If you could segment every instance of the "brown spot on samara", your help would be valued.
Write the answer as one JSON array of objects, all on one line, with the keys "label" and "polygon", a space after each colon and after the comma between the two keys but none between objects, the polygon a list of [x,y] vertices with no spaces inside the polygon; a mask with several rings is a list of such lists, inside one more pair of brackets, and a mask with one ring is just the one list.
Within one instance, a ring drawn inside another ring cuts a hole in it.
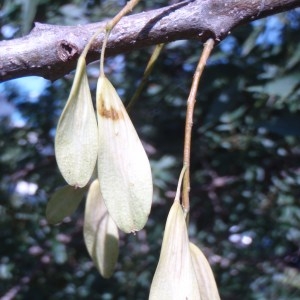
[{"label": "brown spot on samara", "polygon": [[105,107],[103,99],[101,99],[100,102],[100,106],[98,108],[98,113],[102,116],[106,118],[114,120],[118,120],[123,118],[122,112],[114,109],[114,108],[111,107],[108,109]]}]

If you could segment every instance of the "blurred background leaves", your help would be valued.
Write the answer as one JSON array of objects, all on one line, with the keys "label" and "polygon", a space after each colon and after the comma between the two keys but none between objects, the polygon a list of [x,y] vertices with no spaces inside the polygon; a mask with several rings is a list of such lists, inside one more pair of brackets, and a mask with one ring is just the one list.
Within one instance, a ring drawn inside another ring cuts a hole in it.
[{"label": "blurred background leaves", "polygon": [[[300,106],[300,11],[299,9],[250,23],[237,29],[215,49],[204,73],[198,94],[194,121],[192,149],[190,235],[194,243],[202,248],[214,270],[222,299],[300,299],[300,293]],[[165,221],[173,200],[182,160],[183,133],[186,102],[194,71],[202,46],[195,41],[177,41],[166,46],[142,96],[130,114],[152,163],[154,182],[154,204],[146,228],[135,235],[121,235],[120,256],[116,272],[111,280],[102,279],[93,265],[84,246],[82,231],[84,202],[79,209],[59,226],[50,226],[45,219],[46,203],[56,188],[65,185],[55,162],[53,146],[56,124],[69,93],[73,74],[51,83],[40,78],[24,78],[0,84],[0,240],[0,295],[9,299],[147,299],[151,281],[158,259]],[[0,39],[10,39],[20,36],[32,28],[32,21],[54,24],[71,25],[98,21],[113,15],[124,5],[124,1],[41,0],[37,1],[6,0],[0,3]],[[122,98],[127,104],[142,75],[152,49],[148,48],[106,59],[106,72]],[[141,11],[168,4],[165,0],[143,1],[135,11]],[[98,62],[89,66],[88,71],[91,87],[95,89],[98,72]],[[28,4],[33,15],[24,18]]]}]

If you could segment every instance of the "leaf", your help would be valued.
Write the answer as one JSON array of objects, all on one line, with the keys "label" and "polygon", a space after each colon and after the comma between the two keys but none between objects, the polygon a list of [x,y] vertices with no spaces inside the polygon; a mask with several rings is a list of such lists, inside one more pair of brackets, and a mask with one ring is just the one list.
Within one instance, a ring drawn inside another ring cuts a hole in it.
[{"label": "leaf", "polygon": [[86,185],[90,179],[96,163],[97,158],[98,144],[97,123],[93,106],[86,73],[86,65],[84,57],[80,57],[78,61],[76,72],[72,88],[66,105],[59,120],[56,133],[55,142],[55,152],[58,165],[63,176],[69,185],[78,187],[82,187]]},{"label": "leaf", "polygon": [[107,210],[100,192],[99,180],[94,180],[91,185],[87,196],[84,220],[84,238],[87,249],[101,275],[105,278],[109,278],[113,273],[117,260],[119,251],[118,242],[119,239],[117,226],[116,225],[110,216]]},{"label": "leaf", "polygon": [[151,286],[149,299],[152,300],[162,299],[167,300],[183,300],[187,299],[192,300],[197,300],[201,299],[192,260],[189,243],[187,229],[183,212],[179,201],[174,201],[168,216],[165,229],[159,261],[154,276]]},{"label": "leaf", "polygon": [[257,45],[257,38],[261,35],[262,31],[263,30],[265,25],[263,21],[262,23],[260,23],[252,24],[253,28],[251,33],[247,38],[243,44],[242,47],[241,56],[244,57],[248,56],[253,50]]},{"label": "leaf", "polygon": [[27,34],[30,30],[32,26],[32,23],[35,17],[40,0],[23,0],[21,1],[22,5],[22,32],[23,34]]},{"label": "leaf", "polygon": [[262,93],[273,96],[277,96],[281,99],[285,99],[293,93],[298,86],[299,84],[300,77],[300,73],[299,72],[295,72],[293,73],[279,78],[275,78],[274,80],[268,82],[263,86],[251,86],[246,89],[247,91],[252,92]]},{"label": "leaf", "polygon": [[290,55],[289,59],[286,64],[285,69],[287,70],[291,69],[297,65],[300,61],[300,44],[297,44],[295,49],[293,49],[293,53],[291,53],[291,57]]},{"label": "leaf", "polygon": [[97,110],[99,137],[98,168],[98,177],[100,182],[101,190],[105,203],[110,214],[120,229],[127,233],[137,231],[144,227],[149,215],[151,206],[153,189],[151,171],[149,161],[139,138],[122,102],[113,86],[106,77],[100,77],[98,81],[97,90]]},{"label": "leaf", "polygon": [[193,264],[195,271],[199,289],[200,294],[202,300],[219,300],[220,298],[214,276],[210,266],[206,258],[200,249],[194,244],[190,242],[190,248],[192,259]]},{"label": "leaf", "polygon": [[230,112],[226,111],[220,116],[220,121],[224,123],[231,123],[235,121],[244,116],[247,110],[247,107],[245,106],[240,106],[240,107]]},{"label": "leaf", "polygon": [[67,185],[61,188],[57,189],[51,197],[47,204],[46,211],[46,216],[48,223],[52,224],[56,224],[62,221],[66,217],[74,213],[87,190],[85,187],[81,189],[72,187]]},{"label": "leaf", "polygon": [[266,129],[271,132],[284,136],[294,136],[299,137],[300,135],[299,129],[300,125],[300,120],[298,114],[292,114],[288,112],[282,112],[282,113],[275,116],[266,121],[258,122],[257,127],[261,127]]}]

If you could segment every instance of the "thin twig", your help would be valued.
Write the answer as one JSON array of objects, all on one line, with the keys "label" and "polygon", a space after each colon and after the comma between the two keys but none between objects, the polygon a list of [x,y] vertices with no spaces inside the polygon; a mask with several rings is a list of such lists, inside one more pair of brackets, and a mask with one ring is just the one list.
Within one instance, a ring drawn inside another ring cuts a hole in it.
[{"label": "thin twig", "polygon": [[139,85],[126,108],[128,112],[136,102],[138,99],[144,87],[147,82],[148,78],[151,73],[159,55],[160,55],[162,48],[163,50],[164,43],[156,45],[156,46],[149,60],[145,70],[142,78]]},{"label": "thin twig", "polygon": [[183,181],[182,206],[186,213],[188,213],[190,205],[189,202],[190,178],[190,163],[191,141],[191,137],[193,121],[194,106],[196,101],[196,96],[199,83],[200,79],[208,58],[214,46],[214,39],[210,39],[204,44],[204,48],[195,71],[193,80],[189,96],[187,102],[187,109],[185,129],[184,145],[183,164],[186,168]]},{"label": "thin twig", "polygon": [[117,15],[106,24],[106,33],[103,41],[100,59],[100,76],[104,76],[104,59],[105,51],[108,39],[110,34],[112,30],[121,19],[121,18],[134,8],[139,2],[141,0],[131,0],[127,2],[127,3]]}]

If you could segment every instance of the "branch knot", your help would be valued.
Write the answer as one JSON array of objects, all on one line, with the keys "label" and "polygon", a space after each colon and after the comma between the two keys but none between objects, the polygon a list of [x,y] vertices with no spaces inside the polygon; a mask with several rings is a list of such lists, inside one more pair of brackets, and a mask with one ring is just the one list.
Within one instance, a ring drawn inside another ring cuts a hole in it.
[{"label": "branch knot", "polygon": [[58,42],[58,46],[57,51],[58,57],[64,62],[69,61],[67,60],[72,60],[75,56],[79,56],[79,54],[78,47],[75,45],[65,40],[63,40]]}]

